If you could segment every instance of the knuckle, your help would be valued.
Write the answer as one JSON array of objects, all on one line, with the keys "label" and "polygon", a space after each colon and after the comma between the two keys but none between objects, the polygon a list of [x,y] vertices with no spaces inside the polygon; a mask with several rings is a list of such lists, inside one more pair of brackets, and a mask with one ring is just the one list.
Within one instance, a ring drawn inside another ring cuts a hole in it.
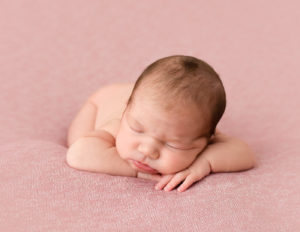
[{"label": "knuckle", "polygon": [[175,175],[177,177],[182,177],[186,176],[186,173],[184,172],[180,172]]}]

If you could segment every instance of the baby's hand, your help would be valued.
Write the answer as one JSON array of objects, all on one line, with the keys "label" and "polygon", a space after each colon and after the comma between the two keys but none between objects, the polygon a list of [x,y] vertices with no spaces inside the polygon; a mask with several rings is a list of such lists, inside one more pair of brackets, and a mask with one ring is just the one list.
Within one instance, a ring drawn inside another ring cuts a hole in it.
[{"label": "baby's hand", "polygon": [[159,182],[156,184],[155,189],[160,190],[164,187],[164,191],[170,191],[183,181],[183,183],[176,189],[180,192],[182,192],[189,188],[193,183],[200,180],[206,176],[211,172],[211,168],[209,162],[202,158],[200,163],[198,159],[198,162],[194,162],[191,166],[186,169],[182,171],[180,171],[174,174],[170,174],[162,175],[160,178]]},{"label": "baby's hand", "polygon": [[137,177],[140,178],[158,181],[158,182],[155,186],[156,191],[157,190],[161,190],[163,187],[165,191],[169,191],[176,187],[176,186],[182,182],[184,182],[176,189],[180,192],[182,192],[189,188],[193,183],[198,181],[210,174],[211,170],[211,167],[209,162],[203,157],[198,157],[192,164],[191,166],[190,166],[186,169],[178,172],[174,174],[151,174],[140,172],[137,173]]}]

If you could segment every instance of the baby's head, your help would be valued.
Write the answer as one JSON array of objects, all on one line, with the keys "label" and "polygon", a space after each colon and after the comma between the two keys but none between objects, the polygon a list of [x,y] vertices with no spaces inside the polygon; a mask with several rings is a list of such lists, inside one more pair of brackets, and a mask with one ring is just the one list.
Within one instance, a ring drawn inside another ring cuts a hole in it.
[{"label": "baby's head", "polygon": [[223,85],[217,73],[205,62],[193,57],[177,55],[163,58],[156,61],[147,67],[136,82],[123,115],[119,132],[116,139],[116,146],[121,157],[129,161],[133,167],[140,171],[131,160],[135,160],[147,164],[161,173],[165,174],[177,172],[189,166],[197,156],[206,146],[225,110],[226,104],[226,97]]}]

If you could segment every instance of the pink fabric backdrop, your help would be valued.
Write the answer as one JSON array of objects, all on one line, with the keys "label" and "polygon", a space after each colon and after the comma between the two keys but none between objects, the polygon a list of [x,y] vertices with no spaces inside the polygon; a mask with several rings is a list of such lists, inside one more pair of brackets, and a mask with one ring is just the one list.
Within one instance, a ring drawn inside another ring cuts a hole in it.
[{"label": "pink fabric backdrop", "polygon": [[[253,231],[298,231],[300,227],[300,158],[299,154],[300,142],[300,93],[299,89],[300,31],[299,2],[278,0],[254,1],[195,1],[147,0],[97,1],[72,0],[67,1],[2,0],[0,4],[0,122],[1,126],[0,141],[0,231]],[[246,172],[212,174],[183,193],[154,191],[154,182],[128,177],[117,177],[104,174],[82,172],[71,169],[65,164],[66,135],[70,122],[88,96],[105,84],[120,82],[133,82],[147,65],[159,58],[176,54],[192,55],[205,60],[213,66],[220,75],[226,88],[228,105],[219,127],[224,132],[247,141],[256,153],[258,164],[256,168]]]}]

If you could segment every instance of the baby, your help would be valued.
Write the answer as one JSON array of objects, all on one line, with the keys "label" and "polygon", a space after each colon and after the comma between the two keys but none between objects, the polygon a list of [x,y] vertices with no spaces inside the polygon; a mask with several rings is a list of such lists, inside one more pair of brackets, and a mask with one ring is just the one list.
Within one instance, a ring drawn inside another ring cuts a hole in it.
[{"label": "baby", "polygon": [[155,189],[169,191],[177,187],[177,191],[184,191],[194,183],[213,172],[229,172],[246,170],[255,166],[254,154],[247,144],[239,139],[228,136],[219,131],[216,127],[226,108],[226,97],[223,85],[218,75],[213,68],[203,61],[191,56],[176,55],[160,59],[148,66],[134,84],[117,84],[104,87],[90,97],[72,122],[68,135],[68,150],[66,160],[70,166],[77,169],[114,175],[138,177],[157,181]]}]

